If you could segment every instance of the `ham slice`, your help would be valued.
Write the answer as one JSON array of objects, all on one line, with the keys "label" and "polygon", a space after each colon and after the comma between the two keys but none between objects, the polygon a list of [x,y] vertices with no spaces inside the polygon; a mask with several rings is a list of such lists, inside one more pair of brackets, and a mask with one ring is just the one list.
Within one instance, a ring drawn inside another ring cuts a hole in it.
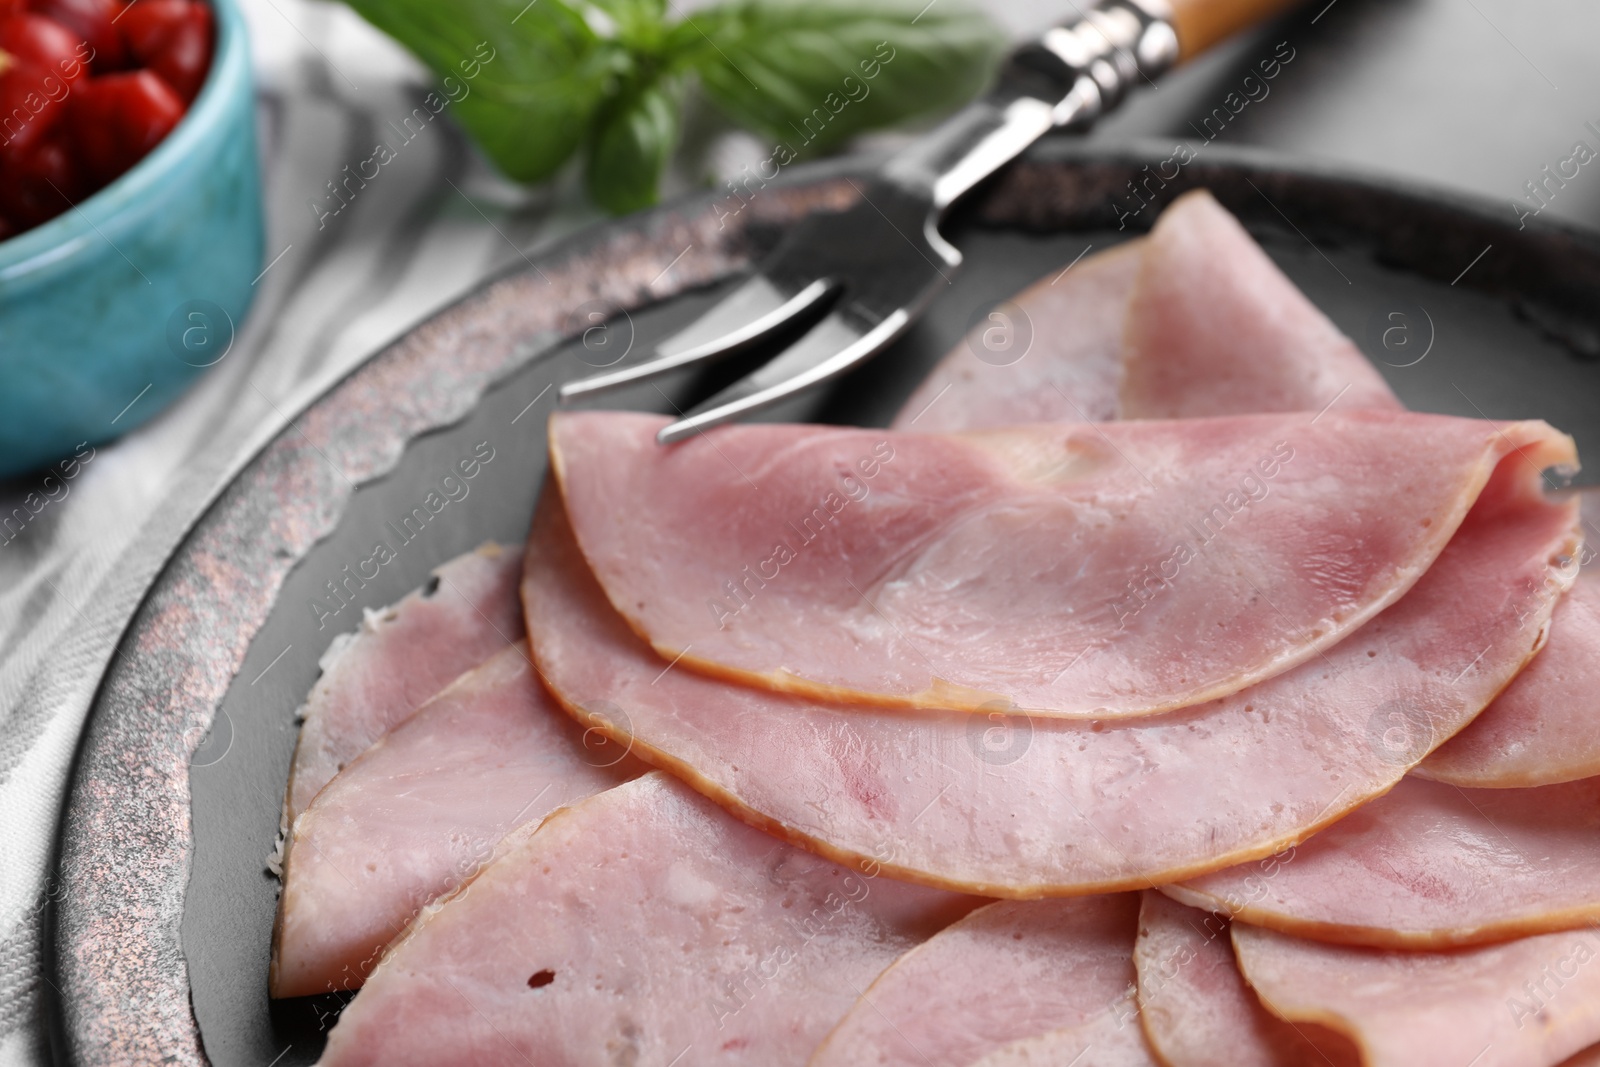
[{"label": "ham slice", "polygon": [[1600,572],[1582,571],[1570,592],[1555,607],[1549,642],[1529,666],[1472,725],[1427,759],[1416,772],[1426,777],[1464,787],[1510,788],[1547,785],[1600,775],[1600,633]]},{"label": "ham slice", "polygon": [[[906,405],[895,426],[918,429],[947,431],[1039,421],[1119,418],[1124,402],[1136,412],[1210,417],[1243,413],[1297,397],[1289,406],[1322,407],[1330,379],[1341,374],[1358,385],[1339,397],[1339,409],[1396,407],[1396,399],[1379,380],[1361,372],[1348,343],[1331,336],[1329,326],[1258,251],[1223,258],[1205,250],[1205,235],[1215,237],[1221,247],[1242,246],[1243,232],[1207,194],[1180,197],[1156,227],[1151,277],[1159,288],[1190,292],[1194,283],[1223,288],[1232,303],[1248,307],[1260,295],[1280,309],[1259,319],[1278,330],[1293,322],[1308,324],[1306,344],[1285,343],[1253,354],[1248,370],[1261,375],[1251,389],[1184,389],[1181,405],[1160,403],[1158,397],[1108,395],[1121,377],[1120,358],[1107,364],[1110,306],[1128,303],[1136,256],[1130,255],[1117,267],[1099,263],[1121,255],[1128,245],[1087,259],[1053,286],[1054,273],[1016,298],[1038,339],[1026,365],[987,367],[966,342],[952,351]],[[1600,578],[1583,577],[1556,609],[1551,638],[1543,652],[1479,718],[1417,768],[1418,775],[1470,788],[1517,788],[1552,784],[1600,775],[1600,733],[1593,729],[1594,694],[1600,691]],[[1213,331],[1168,323],[1160,306],[1149,306],[1138,315],[1144,373],[1130,378],[1129,390],[1162,390],[1219,358],[1231,363],[1233,338],[1225,337],[1220,354]],[[1071,403],[1045,381],[1037,356],[1062,365],[1052,372]],[[1205,315],[1207,309],[1178,303],[1172,314]],[[1300,367],[1297,359],[1320,360],[1332,352],[1328,362]],[[1219,269],[1238,273],[1233,280],[1215,278]],[[1128,289],[1117,293],[1107,282],[1114,277]],[[1070,339],[1041,350],[1040,342],[1056,338]],[[1166,347],[1152,346],[1157,333]]]},{"label": "ham slice", "polygon": [[812,1056],[809,1067],[894,1067],[965,1067],[1013,1042],[1091,1023],[1109,1015],[1121,1025],[1137,1031],[1136,1012],[1128,1011],[1127,992],[1135,977],[1131,957],[1139,904],[1133,893],[1040,901],[1002,901],[977,910],[905,955],[879,977]]},{"label": "ham slice", "polygon": [[965,710],[1019,708],[1036,714],[1107,719],[1166,711],[1234,693],[1322,653],[1404,593],[1436,558],[1497,466],[1510,455],[1521,476],[1575,460],[1572,441],[1540,422],[1496,423],[1389,411],[1070,426],[1039,426],[948,436],[810,426],[729,426],[667,450],[654,443],[660,417],[622,413],[561,413],[551,419],[551,454],[578,542],[615,609],[669,661],[757,686],[853,703]]},{"label": "ham slice", "polygon": [[360,986],[381,952],[428,902],[456,888],[489,858],[502,836],[523,823],[537,823],[553,809],[615,785],[646,770],[622,746],[586,732],[555,706],[531,671],[523,645],[512,645],[456,681],[356,759],[324,789],[294,823],[280,900],[270,987],[273,997],[304,996]]},{"label": "ham slice", "polygon": [[1287,279],[1230,214],[1203,190],[1179,197],[1159,219],[1150,238],[1128,242],[1042,278],[996,311],[1017,320],[1010,333],[1030,333],[1033,343],[1019,359],[984,345],[986,333],[1009,325],[985,319],[944,358],[907,401],[892,427],[927,432],[950,432],[1044,422],[1103,422],[1121,418],[1207,417],[1271,411],[1320,410],[1336,399],[1341,410],[1401,408],[1399,401],[1359,350]]},{"label": "ham slice", "polygon": [[1112,1011],[1088,1023],[1013,1042],[973,1063],[970,1067],[1162,1067],[1153,1055],[1138,1027],[1122,1021],[1136,1013],[1137,1005],[1131,994],[1126,994]]},{"label": "ham slice", "polygon": [[1551,556],[1576,549],[1575,514],[1569,506],[1529,499],[1537,465],[1505,466],[1433,568],[1400,603],[1317,660],[1232,698],[1172,715],[1112,723],[947,712],[914,714],[843,706],[721,683],[657,658],[610,606],[578,550],[557,493],[544,494],[530,537],[523,591],[534,658],[553,693],[581,721],[633,745],[634,753],[675,773],[749,820],[844,862],[877,861],[901,877],[993,896],[1032,896],[1141,888],[1272,854],[1392,787],[1409,767],[1477,714],[1538,647],[1551,605],[1535,595],[1553,571]]},{"label": "ham slice", "polygon": [[974,901],[841,868],[744,825],[668,776],[652,773],[565,809],[508,837],[500,854],[457,894],[429,908],[387,954],[331,1032],[322,1067],[552,1064],[800,1065],[877,974],[904,953],[971,908]]},{"label": "ham slice", "polygon": [[1236,922],[1231,932],[1242,972],[1268,1008],[1285,1019],[1323,1024],[1347,1035],[1360,1047],[1365,1067],[1414,1067],[1419,1064],[1468,1065],[1475,1067],[1548,1067],[1600,1040],[1600,936],[1594,929],[1548,934],[1481,948],[1434,952],[1404,952],[1306,941]]},{"label": "ham slice", "polygon": [[478,665],[504,645],[521,638],[523,630],[516,593],[518,563],[515,553],[491,542],[434,570],[436,580],[427,590],[414,592],[387,609],[366,614],[357,633],[337,639],[323,659],[323,673],[308,696],[286,794],[286,825],[292,824],[321,788],[351,760],[460,674]]},{"label": "ham slice", "polygon": [[1357,1067],[1360,1061],[1346,1039],[1313,1024],[1291,1024],[1269,1013],[1238,971],[1226,918],[1190,908],[1151,890],[1143,894],[1134,960],[1137,969],[1140,1020],[1150,1044],[1169,1067],[1292,1067],[1325,1063],[1332,1067]]},{"label": "ham slice", "polygon": [[1320,411],[1337,401],[1338,409],[1400,409],[1401,405],[1371,363],[1281,272],[1238,222],[1203,189],[1182,195],[1162,213],[1150,235],[1128,308],[1123,352],[1124,374],[1120,411],[1123,419],[1182,418],[1241,412]]},{"label": "ham slice", "polygon": [[1166,890],[1179,899],[1259,925],[1316,939],[1389,947],[1433,948],[1489,942],[1600,922],[1600,778],[1530,789],[1468,790],[1408,776],[1387,795],[1354,812],[1284,856],[1211,874]]},{"label": "ham slice", "polygon": [[[1123,323],[1145,242],[1134,240],[1085,258],[1064,272],[1050,272],[996,312],[1022,321],[1003,324],[985,319],[939,363],[908,400],[891,427],[930,433],[1001,427],[1037,422],[1104,422],[1118,418]],[[1009,343],[1016,344],[1019,330],[1031,336],[1031,344],[1019,360],[1006,352],[992,352],[984,343],[985,334],[996,329],[1010,329]]]}]

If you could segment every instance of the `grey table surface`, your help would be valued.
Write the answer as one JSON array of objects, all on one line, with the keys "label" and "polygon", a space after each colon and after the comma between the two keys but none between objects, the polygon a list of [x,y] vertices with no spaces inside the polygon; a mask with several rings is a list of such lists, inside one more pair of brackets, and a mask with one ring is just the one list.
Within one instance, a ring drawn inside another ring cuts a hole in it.
[{"label": "grey table surface", "polygon": [[[1600,153],[1600,6],[1589,0],[1313,0],[1299,10],[1175,73],[1094,132],[1095,140],[1148,136],[1195,138],[1195,129],[1280,41],[1287,41],[1297,56],[1269,86],[1269,95],[1244,107],[1217,140],[1259,146],[1473,192],[1505,202],[1509,218],[1518,218],[1516,204],[1535,206],[1525,187],[1573,156],[1578,141]],[[1547,216],[1600,226],[1600,166],[1581,166],[1563,189],[1552,184]],[[1057,5],[1031,1],[993,6],[1011,20],[1037,26]]]},{"label": "grey table surface", "polygon": [[[343,166],[366,155],[374,129],[411,109],[424,86],[420,72],[342,8],[309,0],[245,0],[260,78],[271,266],[230,357],[170,411],[120,442],[102,447],[69,492],[0,546],[0,979],[0,1065],[33,1064],[44,1056],[37,1020],[42,903],[47,895],[50,845],[73,749],[98,678],[144,590],[203,503],[245,456],[288,421],[305,401],[385,342],[492,273],[596,219],[569,181],[529,192],[497,180],[448,124],[416,143],[349,215],[324,227],[306,207]],[[1311,0],[1307,5],[1187,66],[1137,96],[1089,136],[1099,143],[1151,137],[1199,144],[1214,110],[1248,94],[1253,100],[1210,127],[1219,143],[1257,146],[1486,196],[1503,204],[1509,221],[1538,206],[1546,216],[1600,227],[1600,165],[1566,165],[1567,179],[1546,177],[1600,144],[1600,6],[1594,0]],[[1075,0],[990,0],[985,6],[1019,37],[1074,13]],[[41,481],[27,476],[0,485],[0,514],[10,514]],[[1269,83],[1245,83],[1260,61],[1280,52],[1280,41],[1293,56]],[[1530,198],[1529,184],[1543,181],[1547,206]]]}]

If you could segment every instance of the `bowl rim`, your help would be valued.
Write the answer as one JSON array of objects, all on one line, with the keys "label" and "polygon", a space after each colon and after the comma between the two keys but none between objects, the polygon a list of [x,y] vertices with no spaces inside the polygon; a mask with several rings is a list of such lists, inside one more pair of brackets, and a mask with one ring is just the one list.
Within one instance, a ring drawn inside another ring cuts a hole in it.
[{"label": "bowl rim", "polygon": [[211,65],[200,91],[174,129],[142,159],[117,178],[56,217],[0,243],[0,282],[18,278],[78,251],[86,244],[85,235],[103,237],[102,229],[153,190],[164,185],[171,174],[225,121],[233,100],[226,90],[233,83],[250,92],[248,34],[237,0],[203,0],[214,10],[216,38]]}]

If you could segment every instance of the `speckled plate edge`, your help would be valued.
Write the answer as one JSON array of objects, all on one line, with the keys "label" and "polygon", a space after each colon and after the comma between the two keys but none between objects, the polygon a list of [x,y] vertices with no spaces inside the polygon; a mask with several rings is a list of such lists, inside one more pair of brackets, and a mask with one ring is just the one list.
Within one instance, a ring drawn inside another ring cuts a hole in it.
[{"label": "speckled plate edge", "polygon": [[[205,1064],[179,938],[190,859],[189,763],[286,577],[309,549],[335,527],[354,488],[391,470],[411,440],[465,417],[489,387],[546,349],[571,311],[591,300],[629,310],[725,279],[808,209],[846,204],[857,194],[845,179],[857,163],[799,167],[775,181],[735,217],[715,192],[595,228],[542,255],[528,268],[492,280],[382,349],[297,416],[220,492],[161,571],[127,629],[99,690],[73,771],[59,831],[54,902],[46,927],[47,1009],[57,1059],[92,1064]],[[1600,293],[1600,234],[1538,221],[1521,231],[1504,205],[1284,159],[1271,153],[1216,146],[1163,182],[1170,146],[1145,143],[1107,150],[1060,139],[1042,144],[990,186],[970,209],[986,224],[1044,230],[1149,226],[1165,201],[1188,188],[1207,186],[1239,217],[1297,230],[1313,243],[1358,244],[1383,262],[1444,280],[1492,244],[1497,254],[1474,266],[1462,284],[1515,299],[1523,314],[1585,356],[1599,350],[1595,293]],[[1130,191],[1131,181],[1154,194],[1146,208]]]}]

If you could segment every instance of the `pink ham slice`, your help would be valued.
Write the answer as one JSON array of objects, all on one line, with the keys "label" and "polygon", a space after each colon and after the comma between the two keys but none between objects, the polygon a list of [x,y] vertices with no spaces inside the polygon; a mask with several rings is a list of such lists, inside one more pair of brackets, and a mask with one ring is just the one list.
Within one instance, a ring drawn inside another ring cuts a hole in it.
[{"label": "pink ham slice", "polygon": [[1291,1024],[1267,1012],[1238,970],[1225,918],[1184,906],[1154,891],[1144,892],[1134,959],[1138,974],[1139,1016],[1149,1042],[1167,1067],[1293,1067],[1325,1063],[1330,1067],[1357,1067],[1359,1060],[1347,1040],[1314,1024]]},{"label": "pink ham slice", "polygon": [[1500,423],[1391,412],[1335,412],[1081,426],[1038,426],[947,436],[808,426],[733,426],[665,450],[653,440],[662,418],[624,413],[564,413],[551,418],[552,455],[578,542],[613,605],[666,660],[752,685],[854,703],[969,710],[1014,707],[1047,715],[1107,719],[1165,711],[1233,693],[1322,653],[1404,593],[1436,558],[1497,466],[1514,451],[1516,467],[1576,464],[1571,441],[1540,422]]},{"label": "pink ham slice", "polygon": [[356,634],[337,640],[323,659],[324,672],[307,699],[286,795],[286,824],[291,824],[323,786],[350,761],[460,674],[478,665],[504,645],[521,638],[523,629],[516,593],[518,566],[516,554],[496,544],[487,544],[436,569],[437,589],[412,593],[393,606],[367,615]]},{"label": "pink ham slice", "polygon": [[1509,788],[1548,785],[1600,775],[1600,593],[1600,572],[1585,571],[1555,609],[1549,642],[1531,664],[1471,726],[1440,749],[1418,768],[1417,774],[1463,787]]},{"label": "pink ham slice", "polygon": [[[1517,788],[1546,785],[1600,775],[1600,731],[1594,730],[1595,694],[1600,692],[1600,578],[1585,573],[1556,609],[1549,642],[1542,653],[1481,716],[1416,769],[1419,775],[1470,788]],[[1280,359],[1251,365],[1265,372],[1257,388],[1242,392],[1202,389],[1185,393],[1183,406],[1163,405],[1138,395],[1124,398],[1132,410],[1205,416],[1236,414],[1262,407],[1262,392],[1274,403],[1298,391],[1301,405],[1321,407],[1324,390],[1303,387],[1329,375],[1296,367],[1290,358],[1336,352],[1328,366],[1363,385],[1339,397],[1339,408],[1397,406],[1393,395],[1356,371],[1348,342],[1329,341],[1326,322],[1279,278],[1261,290],[1281,307],[1295,309],[1287,318],[1307,323],[1312,344],[1277,346]],[[965,343],[951,353],[906,406],[896,424],[902,427],[926,408],[917,428],[947,431],[1041,420],[1077,421],[1081,418],[1052,390],[1044,390],[1040,402],[1019,375],[1023,367],[986,367]],[[1189,282],[1205,281],[1221,267],[1240,271],[1238,282],[1204,282],[1225,287],[1235,300],[1254,300],[1247,279],[1276,275],[1259,252],[1226,258],[1194,253],[1193,236],[1213,232],[1226,244],[1239,242],[1239,229],[1208,196],[1182,197],[1157,227],[1156,253],[1169,261],[1149,272],[1157,278],[1189,270]],[[1120,363],[1106,364],[1102,345],[1064,343],[1041,354],[1064,364],[1057,373],[1062,387],[1092,419],[1117,417],[1122,404],[1105,393],[1120,376]],[[1045,279],[1017,298],[1038,338],[1077,338],[1080,324],[1088,337],[1102,338],[1106,317],[1092,308],[1049,299],[1055,292]],[[1176,379],[1216,356],[1208,331],[1163,328],[1169,347],[1146,356],[1146,367],[1177,366]],[[1137,375],[1130,388],[1162,389],[1164,374]],[[1087,259],[1059,283],[1065,291],[1084,268],[1120,250]],[[1103,291],[1095,294],[1109,301],[1128,297]],[[1049,401],[1070,410],[1038,406]],[[1148,340],[1152,330],[1135,331]]]},{"label": "pink ham slice", "polygon": [[655,772],[577,804],[508,837],[500,855],[456,895],[429,909],[384,958],[330,1034],[321,1067],[454,1065],[609,1064],[799,1066],[866,987],[895,959],[971,908],[974,901],[841,868],[747,827],[670,777]]},{"label": "pink ham slice", "polygon": [[1180,900],[1285,932],[1325,940],[1389,947],[1433,948],[1482,943],[1600,922],[1600,778],[1530,789],[1470,790],[1409,777],[1388,794],[1353,813],[1284,856],[1207,875],[1167,890]]},{"label": "pink ham slice", "polygon": [[1022,357],[984,345],[985,335],[1008,324],[985,320],[946,356],[904,405],[892,428],[950,432],[1044,422],[1102,422],[1120,418],[1207,417],[1271,411],[1320,410],[1337,398],[1340,409],[1399,409],[1401,405],[1369,362],[1286,278],[1229,213],[1204,190],[1181,197],[1162,215],[1149,239],[1132,241],[1045,276],[997,311],[1019,319],[1007,339],[1031,333],[1032,345]]},{"label": "pink ham slice", "polygon": [[[1083,259],[1064,273],[1054,271],[1025,290],[996,314],[1021,317],[1021,322],[1001,323],[985,319],[939,363],[906,403],[891,427],[930,433],[1001,427],[1037,422],[1104,422],[1118,418],[1123,322],[1145,241],[1135,240]],[[1024,334],[1032,339],[1024,354],[985,347],[985,335],[996,329],[1010,330],[1007,343],[1021,345]]]},{"label": "pink ham slice", "polygon": [[274,944],[271,993],[282,998],[360,987],[384,946],[400,934],[423,906],[456,887],[490,858],[499,839],[518,825],[538,822],[553,809],[615,785],[646,770],[621,747],[579,727],[554,704],[532,673],[523,645],[512,645],[456,681],[356,759],[323,790],[294,824]]},{"label": "pink ham slice", "polygon": [[1125,1020],[1137,1013],[1137,1005],[1130,993],[1110,1012],[1088,1023],[1013,1042],[973,1063],[970,1067],[1161,1067],[1137,1026]]},{"label": "pink ham slice", "polygon": [[809,1067],[964,1067],[1013,1042],[1089,1023],[1108,1015],[1136,1030],[1135,1012],[1117,1013],[1128,1007],[1126,994],[1135,977],[1131,957],[1139,905],[1133,893],[1046,901],[1002,901],[977,910],[901,958],[878,978],[813,1055]]},{"label": "pink ham slice", "polygon": [[1235,922],[1231,933],[1243,974],[1268,1008],[1287,1020],[1320,1023],[1349,1036],[1360,1049],[1365,1067],[1415,1067],[1420,1064],[1467,1065],[1474,1067],[1548,1067],[1600,1040],[1600,936],[1594,929],[1548,934],[1481,948],[1434,952],[1407,952],[1317,943]]},{"label": "pink ham slice", "polygon": [[1338,409],[1398,409],[1402,406],[1364,355],[1284,276],[1235,219],[1204,190],[1184,194],[1164,211],[1151,233],[1128,307],[1123,356],[1124,378],[1120,409],[1122,418],[1181,418],[1240,412],[1319,411],[1337,401]]},{"label": "pink ham slice", "polygon": [[545,493],[530,537],[523,591],[535,659],[552,691],[579,720],[633,745],[636,755],[678,774],[743,817],[844,862],[876,860],[902,877],[994,896],[1032,896],[1139,888],[1270,855],[1392,787],[1412,764],[1474,717],[1538,647],[1551,605],[1536,595],[1553,570],[1550,557],[1576,547],[1572,508],[1535,500],[1538,462],[1505,466],[1434,567],[1401,602],[1316,661],[1224,701],[1155,719],[1094,723],[993,714],[892,712],[836,705],[720,683],[659,659],[611,608],[576,547],[558,494]]}]

